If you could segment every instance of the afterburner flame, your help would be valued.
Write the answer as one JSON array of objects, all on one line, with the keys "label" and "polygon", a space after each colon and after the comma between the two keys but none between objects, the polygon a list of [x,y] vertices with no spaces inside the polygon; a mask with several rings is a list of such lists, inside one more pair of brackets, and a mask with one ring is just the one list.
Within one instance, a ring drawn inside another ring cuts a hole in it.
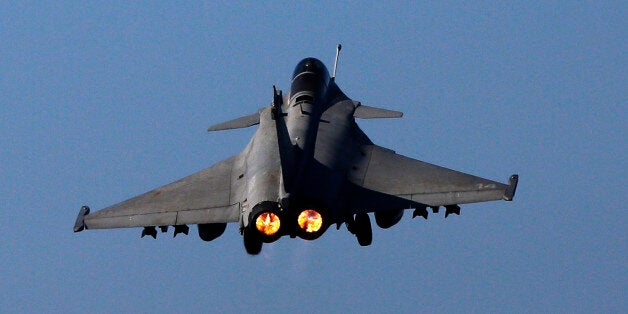
[{"label": "afterburner flame", "polygon": [[280,227],[280,221],[279,217],[275,214],[271,212],[262,212],[256,219],[255,224],[258,231],[265,235],[270,236],[274,235],[279,231]]},{"label": "afterburner flame", "polygon": [[298,219],[298,224],[300,228],[304,231],[308,233],[314,233],[320,230],[323,224],[323,220],[321,214],[314,210],[310,209],[306,209],[299,214]]}]

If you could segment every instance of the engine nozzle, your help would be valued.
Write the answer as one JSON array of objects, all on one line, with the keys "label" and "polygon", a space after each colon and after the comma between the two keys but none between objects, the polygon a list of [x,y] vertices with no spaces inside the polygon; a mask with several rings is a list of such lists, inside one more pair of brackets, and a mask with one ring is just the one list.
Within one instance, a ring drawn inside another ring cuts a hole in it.
[{"label": "engine nozzle", "polygon": [[323,214],[319,211],[314,209],[309,208],[301,211],[296,218],[297,226],[297,233],[300,238],[307,240],[312,240],[316,239],[322,235],[325,231],[329,224],[325,219]]},{"label": "engine nozzle", "polygon": [[306,209],[301,212],[298,216],[297,221],[299,226],[304,232],[309,233],[315,233],[319,231],[323,225],[323,220],[322,215],[318,212],[312,209]]},{"label": "engine nozzle", "polygon": [[266,211],[260,213],[255,220],[255,225],[257,230],[262,234],[266,236],[273,236],[277,234],[280,229],[281,225],[281,221],[278,215],[272,212]]}]

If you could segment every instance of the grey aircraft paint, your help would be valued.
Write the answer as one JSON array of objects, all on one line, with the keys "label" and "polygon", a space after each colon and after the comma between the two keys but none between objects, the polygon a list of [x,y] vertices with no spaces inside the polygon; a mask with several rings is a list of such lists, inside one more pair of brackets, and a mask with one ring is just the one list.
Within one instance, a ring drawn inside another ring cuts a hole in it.
[{"label": "grey aircraft paint", "polygon": [[209,131],[225,130],[260,125],[244,151],[193,175],[93,213],[85,206],[81,207],[73,230],[143,227],[142,236],[149,235],[155,238],[159,227],[165,232],[168,226],[174,226],[174,235],[188,232],[188,224],[197,224],[200,238],[207,241],[215,239],[224,232],[226,223],[238,222],[248,254],[259,254],[264,243],[273,242],[285,235],[312,240],[318,238],[334,223],[339,227],[344,223],[364,247],[373,241],[369,213],[374,213],[377,225],[383,228],[391,227],[401,219],[405,209],[413,209],[413,216],[428,217],[428,206],[436,213],[441,205],[446,208],[445,216],[461,213],[458,204],[513,199],[518,181],[518,175],[511,175],[508,185],[448,169],[406,157],[372,143],[355,122],[355,118],[399,118],[403,113],[363,105],[347,97],[336,84],[323,63],[313,58],[307,58],[298,63],[294,71],[289,96],[275,89],[272,104],[256,113],[212,126]]}]

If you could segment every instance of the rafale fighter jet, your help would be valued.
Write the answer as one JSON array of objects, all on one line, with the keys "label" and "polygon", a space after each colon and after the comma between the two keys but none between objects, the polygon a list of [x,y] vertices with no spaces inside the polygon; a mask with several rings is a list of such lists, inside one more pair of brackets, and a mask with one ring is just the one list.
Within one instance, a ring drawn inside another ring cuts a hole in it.
[{"label": "rafale fighter jet", "polygon": [[318,238],[332,225],[339,227],[344,223],[362,247],[372,243],[372,232],[369,213],[373,213],[377,226],[387,229],[398,222],[406,209],[413,209],[413,216],[428,217],[428,206],[435,213],[444,205],[446,216],[460,213],[459,204],[499,200],[513,200],[519,176],[511,175],[508,185],[434,165],[397,154],[392,150],[375,145],[357,125],[354,119],[397,118],[403,116],[400,112],[366,106],[347,97],[335,83],[336,66],[340,49],[339,44],[332,77],[321,60],[306,58],[298,63],[293,73],[289,95],[284,95],[273,87],[274,96],[271,104],[255,113],[210,127],[209,131],[243,128],[259,124],[257,131],[242,152],[188,177],[93,213],[84,205],[79,213],[73,230],[143,227],[142,237],[149,235],[156,239],[157,227],[166,233],[169,226],[174,226],[174,235],[181,233],[188,234],[190,224],[197,224],[200,239],[210,241],[223,234],[227,223],[238,223],[246,251],[253,255],[260,253],[263,243],[271,243],[286,235],[311,240]]}]

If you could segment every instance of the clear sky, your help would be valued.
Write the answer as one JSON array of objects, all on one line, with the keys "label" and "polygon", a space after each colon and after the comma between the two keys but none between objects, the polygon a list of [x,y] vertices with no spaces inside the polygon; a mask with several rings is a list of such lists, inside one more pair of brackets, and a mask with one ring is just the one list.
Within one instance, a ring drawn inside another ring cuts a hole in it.
[{"label": "clear sky", "polygon": [[[400,1],[335,3],[179,2],[168,4],[120,1],[29,3],[0,3],[0,312],[261,312],[308,313],[329,312],[628,312],[627,196],[627,6],[625,1],[460,2],[450,1],[421,4]],[[208,125],[251,113],[271,102],[273,84],[286,91],[294,65],[303,57],[315,56],[332,68],[336,44],[343,43],[337,82],[347,95],[369,105],[404,111],[403,119],[358,122],[374,142],[408,156],[503,182],[513,173],[521,174],[515,202],[494,202],[462,206],[461,216],[430,215],[429,221],[406,214],[399,224],[385,231],[374,226],[373,245],[361,248],[345,227],[331,228],[317,241],[283,238],[254,257],[246,255],[236,225],[229,226],[223,236],[209,244],[200,240],[193,225],[190,236],[159,235],[158,240],[140,239],[141,228],[71,233],[80,205],[99,209],[203,169],[242,150],[255,128],[207,134]]]}]

